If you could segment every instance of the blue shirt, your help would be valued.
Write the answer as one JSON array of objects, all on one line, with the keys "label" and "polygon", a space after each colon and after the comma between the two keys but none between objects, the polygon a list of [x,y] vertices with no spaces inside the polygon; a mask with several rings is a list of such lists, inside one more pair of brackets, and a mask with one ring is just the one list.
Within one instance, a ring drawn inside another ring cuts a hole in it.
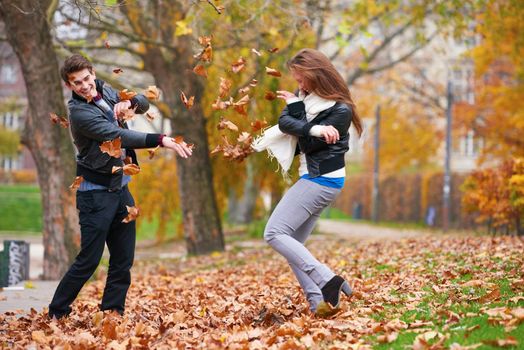
[{"label": "blue shirt", "polygon": [[339,177],[335,178],[320,176],[312,178],[308,175],[310,174],[306,174],[300,177],[300,179],[303,179],[308,180],[327,187],[341,189],[343,188],[345,181],[345,177]]}]

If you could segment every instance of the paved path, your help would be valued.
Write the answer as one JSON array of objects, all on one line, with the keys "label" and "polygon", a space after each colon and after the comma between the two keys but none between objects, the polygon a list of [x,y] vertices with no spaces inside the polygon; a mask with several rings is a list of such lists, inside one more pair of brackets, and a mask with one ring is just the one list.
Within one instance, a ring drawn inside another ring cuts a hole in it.
[{"label": "paved path", "polygon": [[423,231],[410,229],[389,228],[372,225],[364,223],[358,223],[346,221],[323,219],[319,219],[318,231],[322,233],[333,234],[342,238],[362,240],[382,240],[386,239],[391,240],[396,240],[406,238],[420,237],[428,234]]},{"label": "paved path", "polygon": [[13,311],[22,310],[27,313],[32,308],[38,311],[42,310],[43,307],[47,307],[52,298],[54,292],[59,281],[43,281],[35,280],[37,281],[23,282],[14,287],[23,287],[23,290],[9,290],[9,288],[14,289],[17,288],[9,287],[0,293],[0,314],[1,314],[7,311]]},{"label": "paved path", "polygon": [[[0,292],[0,314],[9,311],[23,310],[27,312],[32,308],[39,311],[48,305],[59,281],[39,281],[43,271],[43,246],[40,238],[28,237],[8,237],[2,236],[0,239],[22,239],[30,242],[30,284],[21,283],[16,286],[25,288],[21,290],[5,290]],[[321,219],[317,229],[324,234],[332,234],[344,239],[371,240],[394,240],[422,236],[426,234],[416,230],[402,229],[394,229],[375,226],[367,224],[333,220]],[[181,257],[185,255],[185,249],[183,244],[176,243],[153,247],[149,247],[142,242],[137,248],[136,259],[157,259]],[[242,242],[236,242],[235,245],[242,245]],[[252,246],[253,242],[249,242],[248,246]]]}]

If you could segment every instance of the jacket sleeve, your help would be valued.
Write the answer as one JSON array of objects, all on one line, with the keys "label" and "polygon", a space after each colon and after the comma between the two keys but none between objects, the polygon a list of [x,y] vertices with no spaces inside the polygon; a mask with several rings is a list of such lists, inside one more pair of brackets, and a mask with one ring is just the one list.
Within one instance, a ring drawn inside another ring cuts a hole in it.
[{"label": "jacket sleeve", "polygon": [[[342,105],[333,110],[330,114],[323,119],[317,124],[308,123],[307,130],[311,129],[312,126],[317,125],[330,125],[336,128],[339,132],[340,138],[343,138],[348,132],[349,127],[352,119],[352,113],[350,109],[344,105]],[[303,152],[310,153],[329,148],[329,145],[325,142],[323,138],[317,137],[308,137],[300,144],[304,147]]]},{"label": "jacket sleeve", "polygon": [[299,137],[303,136],[307,136],[312,125],[310,127],[306,121],[306,117],[305,106],[303,101],[299,101],[290,104],[285,107],[281,114],[279,118],[279,129],[284,133],[292,135]]},{"label": "jacket sleeve", "polygon": [[131,99],[131,108],[135,108],[136,107],[135,113],[138,114],[143,114],[148,111],[150,105],[148,100],[144,95],[140,94],[137,95]]},{"label": "jacket sleeve", "polygon": [[150,134],[121,128],[108,120],[101,114],[97,115],[90,110],[81,108],[76,108],[71,110],[70,118],[73,127],[86,137],[101,142],[112,140],[121,136],[123,148],[149,148],[159,146],[160,138],[160,134]]}]

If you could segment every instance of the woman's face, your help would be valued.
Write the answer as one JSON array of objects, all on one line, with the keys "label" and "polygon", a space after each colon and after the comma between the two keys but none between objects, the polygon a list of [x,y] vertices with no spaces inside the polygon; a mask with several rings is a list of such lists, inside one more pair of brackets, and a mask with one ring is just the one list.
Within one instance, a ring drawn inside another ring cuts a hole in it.
[{"label": "woman's face", "polygon": [[293,69],[292,71],[291,69],[291,73],[294,79],[297,81],[299,89],[305,91],[303,92],[309,93],[310,88],[309,87],[306,80],[302,74],[298,71]]}]

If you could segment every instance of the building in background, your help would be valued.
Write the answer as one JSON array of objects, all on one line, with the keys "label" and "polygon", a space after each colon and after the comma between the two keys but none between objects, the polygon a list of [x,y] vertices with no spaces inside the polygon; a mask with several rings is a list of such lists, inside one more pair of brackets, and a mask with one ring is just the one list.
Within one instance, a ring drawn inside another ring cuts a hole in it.
[{"label": "building in background", "polygon": [[[10,46],[4,42],[0,42],[0,126],[10,131],[21,132],[24,124],[27,111],[27,102],[25,84],[20,66],[17,58]],[[21,146],[17,155],[11,156],[0,155],[0,171],[9,172],[16,170],[36,170],[35,164],[30,152],[26,147]]]}]

